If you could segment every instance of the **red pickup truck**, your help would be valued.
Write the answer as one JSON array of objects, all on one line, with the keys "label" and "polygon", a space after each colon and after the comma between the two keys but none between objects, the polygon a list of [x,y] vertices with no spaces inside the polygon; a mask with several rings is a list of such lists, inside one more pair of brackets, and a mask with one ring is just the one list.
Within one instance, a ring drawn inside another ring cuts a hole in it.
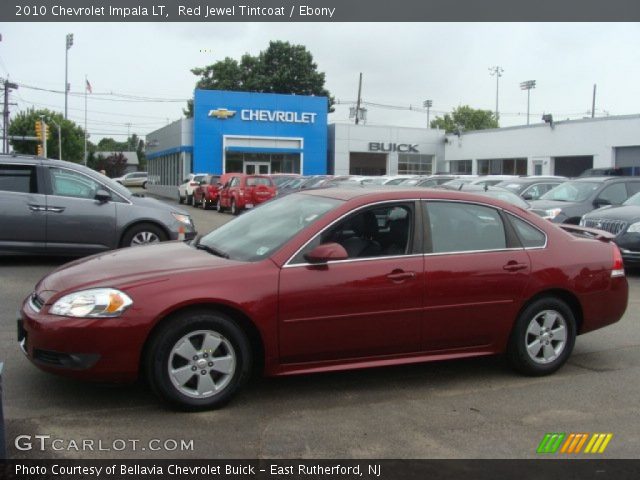
[{"label": "red pickup truck", "polygon": [[219,193],[219,200],[217,206],[219,213],[228,208],[233,215],[239,214],[242,210],[251,208],[272,198],[276,195],[276,187],[271,178],[267,176],[257,175],[234,174],[225,184]]}]

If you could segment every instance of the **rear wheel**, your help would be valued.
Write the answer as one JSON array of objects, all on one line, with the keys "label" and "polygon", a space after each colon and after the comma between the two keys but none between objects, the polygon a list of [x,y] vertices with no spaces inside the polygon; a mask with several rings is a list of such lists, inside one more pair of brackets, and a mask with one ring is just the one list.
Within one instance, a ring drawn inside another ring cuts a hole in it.
[{"label": "rear wheel", "polygon": [[191,197],[191,201],[190,203],[193,208],[197,207],[197,203],[195,195],[192,195]]},{"label": "rear wheel", "polygon": [[193,195],[191,195],[187,194],[186,197],[186,203],[188,204],[192,204],[193,199]]},{"label": "rear wheel", "polygon": [[186,410],[202,410],[220,407],[229,401],[236,392],[246,381],[250,374],[252,363],[251,349],[245,334],[230,317],[218,312],[210,311],[198,311],[182,314],[166,324],[153,338],[148,348],[145,361],[148,380],[154,392],[164,400],[177,407]]},{"label": "rear wheel", "polygon": [[185,199],[185,198],[180,195],[180,192],[178,195],[178,200],[179,204],[183,204]]},{"label": "rear wheel", "polygon": [[220,199],[221,198],[218,198],[216,206],[216,210],[221,213],[224,211],[224,206],[223,208],[222,203]]},{"label": "rear wheel", "polygon": [[527,375],[538,376],[550,374],[556,371],[566,362],[574,347],[576,335],[576,323],[573,313],[566,303],[554,297],[545,297],[535,301],[526,308],[520,315],[517,320],[509,342],[507,353],[511,364],[518,371]]},{"label": "rear wheel", "polygon": [[230,211],[233,216],[234,214],[234,216],[239,214],[239,210],[237,207],[235,199],[233,199],[231,200]]},{"label": "rear wheel", "polygon": [[145,182],[147,181],[143,182],[142,187],[144,189],[148,188],[147,187],[147,182]]}]

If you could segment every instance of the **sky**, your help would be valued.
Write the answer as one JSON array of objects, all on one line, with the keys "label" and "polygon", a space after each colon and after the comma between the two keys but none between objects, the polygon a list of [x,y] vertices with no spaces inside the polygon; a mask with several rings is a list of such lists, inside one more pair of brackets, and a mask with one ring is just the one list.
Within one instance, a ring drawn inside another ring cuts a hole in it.
[{"label": "sky", "polygon": [[526,125],[527,93],[519,88],[521,81],[536,80],[536,88],[531,91],[531,123],[541,122],[542,113],[551,113],[556,121],[590,116],[593,88],[597,83],[596,116],[640,114],[640,23],[371,23],[188,23],[5,23],[0,25],[0,76],[21,85],[11,96],[11,114],[34,107],[64,112],[65,34],[74,33],[74,44],[69,51],[69,118],[84,127],[84,75],[93,87],[87,103],[87,127],[93,142],[107,136],[123,141],[130,132],[142,136],[181,117],[186,100],[191,97],[197,79],[189,69],[207,65],[228,57],[239,59],[245,52],[254,55],[267,48],[270,39],[305,45],[326,77],[326,87],[339,103],[329,118],[330,123],[349,122],[349,108],[356,101],[359,72],[363,74],[362,99],[391,107],[367,106],[368,125],[427,126],[427,115],[422,108],[423,101],[432,99],[431,119],[462,105],[495,111],[496,99],[496,77],[490,75],[489,67],[499,66],[504,70],[499,80],[500,126]]}]

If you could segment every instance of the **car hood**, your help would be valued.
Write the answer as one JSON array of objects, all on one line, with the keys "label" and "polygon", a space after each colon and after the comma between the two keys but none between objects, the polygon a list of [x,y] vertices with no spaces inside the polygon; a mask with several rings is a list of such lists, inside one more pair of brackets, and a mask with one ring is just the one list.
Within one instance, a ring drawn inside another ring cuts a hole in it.
[{"label": "car hood", "polygon": [[628,222],[632,222],[640,220],[640,206],[636,206],[628,205],[629,206],[608,207],[592,211],[584,217],[588,218],[599,218],[617,220],[623,220]]},{"label": "car hood", "polygon": [[41,280],[35,290],[45,301],[57,292],[102,287],[127,288],[143,282],[160,281],[178,275],[188,275],[196,271],[233,266],[242,263],[212,255],[202,250],[198,250],[183,242],[177,241],[139,247],[131,247],[103,253],[65,264]]},{"label": "car hood", "polygon": [[144,196],[138,196],[134,194],[129,199],[133,204],[165,211],[170,211],[185,215],[190,215],[186,211],[164,202],[157,199]]}]

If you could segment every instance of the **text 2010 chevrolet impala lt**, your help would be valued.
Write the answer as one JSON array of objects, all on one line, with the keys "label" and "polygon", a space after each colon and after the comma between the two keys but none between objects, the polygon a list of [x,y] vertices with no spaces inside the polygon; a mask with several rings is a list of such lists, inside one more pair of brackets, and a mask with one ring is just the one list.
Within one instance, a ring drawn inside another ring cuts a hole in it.
[{"label": "text 2010 chevrolet impala lt", "polygon": [[23,305],[18,327],[20,344],[33,363],[47,371],[95,381],[131,381],[143,374],[160,397],[181,408],[198,409],[217,407],[229,400],[256,368],[271,376],[368,367],[505,353],[515,368],[526,375],[545,375],[560,369],[571,353],[577,336],[620,320],[627,306],[628,288],[620,252],[603,231],[590,238],[570,233],[536,215],[495,199],[456,191],[327,189],[289,195],[245,214],[190,244],[175,242],[105,253],[62,266],[41,280]]}]

